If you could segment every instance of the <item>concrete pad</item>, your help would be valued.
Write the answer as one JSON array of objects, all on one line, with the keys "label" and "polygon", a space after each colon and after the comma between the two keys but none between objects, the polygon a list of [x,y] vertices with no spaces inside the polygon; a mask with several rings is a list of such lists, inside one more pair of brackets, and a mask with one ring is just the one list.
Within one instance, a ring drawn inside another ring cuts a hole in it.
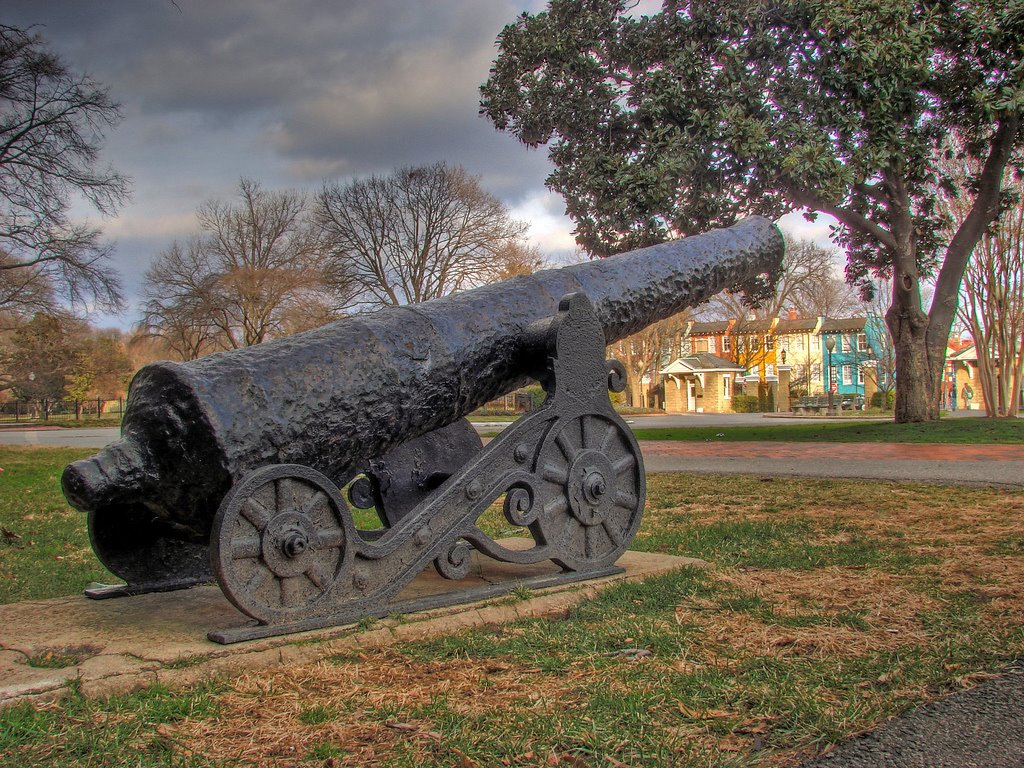
[{"label": "concrete pad", "polygon": [[[562,612],[618,581],[643,579],[683,567],[707,567],[704,561],[659,554],[628,552],[617,562],[626,572],[594,580],[564,584],[537,591],[531,598],[522,600],[508,596],[432,610],[360,626],[355,624],[251,641],[225,646],[207,640],[209,630],[244,626],[253,622],[233,608],[216,586],[96,601],[78,596],[0,605],[0,707],[24,701],[50,701],[67,693],[74,684],[87,696],[105,696],[132,691],[152,684],[186,685],[220,674],[235,674],[245,670],[312,661],[348,650],[432,637],[486,624]],[[420,576],[399,597],[403,599],[528,578],[559,571],[550,561],[532,566],[512,566],[479,556],[470,577],[457,582],[441,579],[431,569]]]}]

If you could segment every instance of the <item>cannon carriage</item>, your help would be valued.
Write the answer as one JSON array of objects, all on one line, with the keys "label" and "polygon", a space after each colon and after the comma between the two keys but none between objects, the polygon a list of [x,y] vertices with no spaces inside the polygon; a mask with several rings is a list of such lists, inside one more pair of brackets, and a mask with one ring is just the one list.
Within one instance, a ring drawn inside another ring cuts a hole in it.
[{"label": "cannon carriage", "polygon": [[[471,551],[517,565],[553,560],[565,581],[609,574],[639,528],[645,497],[644,462],[632,433],[612,408],[607,392],[625,387],[622,365],[605,359],[605,346],[726,289],[748,288],[777,274],[783,251],[781,234],[769,221],[754,217],[732,227],[594,262],[517,278],[428,303],[355,316],[294,337],[186,363],[158,363],[142,369],[132,383],[120,441],[64,470],[63,487],[71,504],[89,515],[90,538],[99,559],[127,584],[91,591],[93,598],[174,589],[216,580],[227,598],[259,625],[209,635],[222,642],[327,626],[418,607],[399,602],[401,589],[431,563],[444,578],[459,579],[468,573]],[[541,382],[549,395],[541,408],[524,416],[484,447],[464,417],[484,403],[533,380]],[[527,550],[509,549],[486,535],[477,524],[483,511],[502,497],[505,519],[533,542]],[[350,507],[377,509],[382,526],[358,531]]]}]

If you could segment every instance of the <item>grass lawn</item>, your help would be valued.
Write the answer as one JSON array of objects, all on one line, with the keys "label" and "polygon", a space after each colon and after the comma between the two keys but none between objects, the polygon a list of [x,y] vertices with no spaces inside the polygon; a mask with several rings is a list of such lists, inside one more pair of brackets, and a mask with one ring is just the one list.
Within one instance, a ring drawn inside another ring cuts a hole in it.
[{"label": "grass lawn", "polygon": [[88,541],[85,515],[69,507],[60,490],[60,476],[67,463],[96,453],[91,449],[14,448],[0,447],[0,581],[0,602],[47,598],[79,592],[91,581],[118,581],[96,560]]},{"label": "grass lawn", "polygon": [[639,440],[724,441],[876,442],[977,444],[978,443],[1024,443],[1024,419],[992,419],[980,418],[943,419],[936,422],[910,424],[898,424],[891,422],[857,422],[801,423],[785,419],[768,419],[763,426],[733,426],[646,429],[642,428],[642,422],[634,425],[634,432]]},{"label": "grass lawn", "polygon": [[[160,689],[98,702],[77,697],[38,709],[23,706],[0,712],[0,763],[6,766],[434,765],[439,766],[790,766],[917,703],[978,682],[1024,655],[1024,492],[846,481],[657,475],[649,477],[648,509],[634,548],[702,557],[715,563],[712,571],[687,569],[640,584],[622,584],[561,616],[479,628],[430,641],[364,651],[311,664],[251,673],[175,693]],[[50,486],[73,451],[0,453],[4,528],[31,493],[49,498],[38,507],[63,526],[58,493]],[[0,545],[0,569],[19,580],[19,563],[10,553],[30,546],[26,538]],[[16,501],[9,500],[9,483],[33,466],[37,482],[19,482]],[[48,558],[35,578],[48,579],[64,564]],[[84,547],[84,528],[79,520],[76,546]],[[31,536],[48,540],[41,526]]]}]

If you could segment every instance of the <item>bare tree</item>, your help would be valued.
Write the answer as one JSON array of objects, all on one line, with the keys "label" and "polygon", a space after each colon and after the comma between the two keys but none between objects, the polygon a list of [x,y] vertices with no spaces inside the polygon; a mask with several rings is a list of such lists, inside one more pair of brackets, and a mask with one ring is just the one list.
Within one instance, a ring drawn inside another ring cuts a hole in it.
[{"label": "bare tree", "polygon": [[845,314],[849,309],[858,305],[855,291],[837,277],[835,266],[836,252],[835,248],[824,248],[809,240],[797,239],[786,232],[786,249],[782,272],[774,295],[759,307],[751,308],[743,299],[742,295],[724,291],[709,302],[707,314],[718,319],[735,319],[739,322],[764,322],[778,316],[785,308],[792,308],[805,316]]},{"label": "bare tree", "polygon": [[73,304],[92,303],[105,309],[119,309],[122,303],[118,278],[108,267],[109,245],[102,242],[99,230],[85,224],[72,222],[68,214],[72,199],[81,196],[101,214],[110,215],[128,198],[129,181],[114,170],[98,166],[104,131],[119,123],[120,109],[105,89],[88,77],[71,72],[38,34],[0,24],[0,248],[6,256],[0,261],[0,299],[23,311],[53,308],[53,295],[60,295]]},{"label": "bare tree", "polygon": [[836,272],[838,253],[837,248],[820,246],[813,241],[787,237],[786,274],[780,282],[780,293],[786,292],[784,306],[790,307],[803,317],[845,317],[863,310],[863,304],[857,290]]},{"label": "bare tree", "polygon": [[0,330],[11,330],[17,327],[22,320],[38,312],[52,313],[57,311],[57,300],[51,278],[42,265],[23,265],[5,251],[0,250],[0,318]]},{"label": "bare tree", "polygon": [[[307,220],[304,196],[293,191],[268,192],[255,182],[244,178],[239,185],[239,200],[232,202],[208,201],[196,211],[202,231],[183,246],[176,243],[159,256],[145,278],[146,326],[183,357],[194,357],[217,348],[236,348],[260,343],[271,337],[286,334],[285,318],[295,325],[296,309],[309,296],[321,303],[326,275],[320,264],[318,241]],[[336,275],[331,280],[338,286],[342,280]]]},{"label": "bare tree", "polygon": [[[964,276],[959,313],[974,340],[978,363],[979,381],[983,391],[987,416],[1016,417],[1020,407],[1020,393],[1024,384],[1024,206],[1018,205],[1003,215],[996,230],[986,234],[972,256]],[[1018,196],[1024,189],[1024,184],[1015,180]]]},{"label": "bare tree", "polygon": [[[1024,385],[1024,203],[1024,180],[1015,176],[1004,179],[1002,190],[1005,199],[1015,201],[982,236],[967,265],[961,285],[957,314],[972,336],[977,356],[979,379],[988,416],[1015,416],[1019,412],[1021,390]],[[963,151],[962,140],[953,136],[939,162],[950,182],[939,191],[939,209],[948,230],[956,231],[970,214],[971,182],[982,165]]]},{"label": "bare tree", "polygon": [[315,200],[314,215],[331,263],[353,281],[363,304],[396,305],[421,302],[502,277],[517,260],[526,255],[529,269],[537,259],[520,243],[528,225],[512,219],[506,207],[461,168],[439,163],[430,166],[403,168],[386,177],[374,176],[344,184],[325,185]]},{"label": "bare tree", "polygon": [[649,375],[652,382],[657,382],[665,357],[670,355],[679,348],[679,340],[690,316],[689,310],[681,313],[654,324],[635,334],[616,342],[608,348],[609,356],[621,362],[626,370],[630,406],[639,408],[652,406],[650,391],[643,386],[643,378]]},{"label": "bare tree", "polygon": [[[865,368],[865,375],[872,378],[877,391],[881,392],[881,407],[887,410],[891,392],[895,393],[896,381],[896,349],[888,326],[883,322],[875,339],[877,345],[874,349],[874,368]],[[867,303],[868,315],[884,319],[891,306],[893,291],[889,281],[876,280],[872,292],[872,299]]]},{"label": "bare tree", "polygon": [[139,330],[144,336],[160,338],[173,355],[184,360],[194,359],[222,347],[218,343],[219,328],[214,315],[222,309],[217,287],[217,274],[199,237],[192,237],[183,245],[176,241],[156,257],[146,274],[143,287],[144,303],[144,315]]}]

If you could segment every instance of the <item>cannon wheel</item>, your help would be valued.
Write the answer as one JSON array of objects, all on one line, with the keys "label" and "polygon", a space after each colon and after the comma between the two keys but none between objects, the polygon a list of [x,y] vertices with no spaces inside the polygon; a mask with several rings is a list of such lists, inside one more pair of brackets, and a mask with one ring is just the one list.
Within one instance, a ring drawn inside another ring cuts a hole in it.
[{"label": "cannon wheel", "polygon": [[251,472],[235,485],[222,502],[214,520],[211,541],[211,559],[214,572],[226,597],[241,611],[263,623],[282,623],[330,613],[334,605],[332,598],[336,585],[352,563],[351,546],[355,536],[350,513],[336,486],[322,474],[308,467],[297,465],[271,465]]},{"label": "cannon wheel", "polygon": [[540,522],[546,538],[557,546],[560,554],[552,560],[568,570],[585,571],[612,565],[627,548],[640,525],[645,500],[646,484],[639,447],[629,428],[618,417],[601,414],[586,414],[556,423],[546,438],[540,453],[537,468],[547,490]]}]

